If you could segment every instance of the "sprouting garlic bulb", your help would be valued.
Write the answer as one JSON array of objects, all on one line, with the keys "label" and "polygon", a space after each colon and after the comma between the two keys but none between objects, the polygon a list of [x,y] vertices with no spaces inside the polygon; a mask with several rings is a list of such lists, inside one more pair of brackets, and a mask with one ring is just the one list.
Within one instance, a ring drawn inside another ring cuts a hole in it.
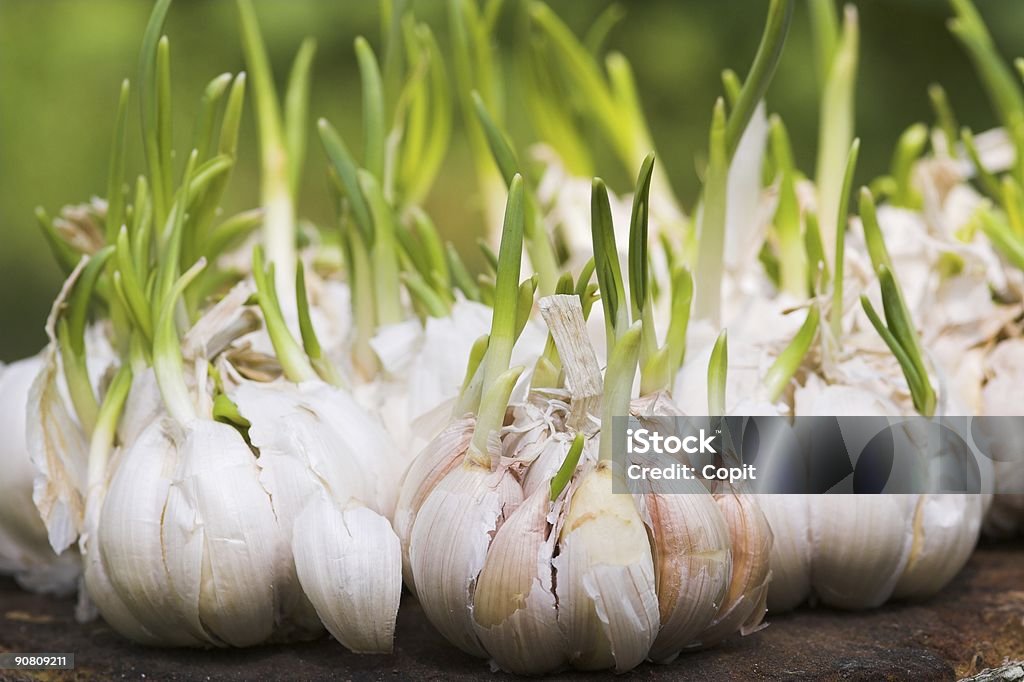
[{"label": "sprouting garlic bulb", "polygon": [[4,473],[0,480],[0,574],[13,575],[21,587],[34,591],[64,595],[75,591],[81,568],[77,552],[71,549],[58,556],[50,546],[46,529],[33,502],[33,487],[37,471],[30,458],[27,441],[26,414],[33,383],[43,366],[43,360],[37,356],[6,365],[0,364],[0,393],[3,403],[0,413],[0,431],[5,435],[0,449],[0,462]]},{"label": "sprouting garlic bulb", "polygon": [[[773,580],[769,588],[768,607],[773,612],[785,611],[811,598],[833,607],[852,609],[874,608],[893,598],[922,598],[935,594],[947,584],[965,564],[977,540],[983,509],[982,496],[965,494],[887,495],[825,495],[761,496],[779,548],[772,556]],[[807,385],[796,390],[795,411],[798,415],[898,415],[902,411],[876,391],[849,385],[825,385],[812,375]]]}]

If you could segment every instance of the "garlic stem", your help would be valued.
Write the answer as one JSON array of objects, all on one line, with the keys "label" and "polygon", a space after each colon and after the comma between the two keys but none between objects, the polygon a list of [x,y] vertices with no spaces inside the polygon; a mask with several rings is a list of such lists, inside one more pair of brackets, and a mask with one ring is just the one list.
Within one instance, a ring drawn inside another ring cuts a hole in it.
[{"label": "garlic stem", "polygon": [[727,203],[727,184],[729,160],[727,145],[727,128],[724,99],[718,98],[714,108],[710,133],[709,160],[704,182],[703,207],[698,240],[698,251],[696,269],[696,303],[695,312],[699,319],[707,319],[717,326],[721,312],[721,290]]},{"label": "garlic stem", "polygon": [[106,244],[112,244],[123,223],[125,208],[124,182],[125,155],[127,143],[127,111],[130,92],[129,80],[125,79],[121,85],[113,139],[107,186],[107,210],[105,230]]},{"label": "garlic stem", "polygon": [[854,91],[858,64],[859,40],[858,17],[856,8],[848,4],[845,9],[842,33],[835,51],[821,100],[816,179],[818,194],[818,214],[825,243],[826,255],[834,257],[836,248],[835,235],[844,227],[845,215],[840,216],[840,206],[842,198],[843,171],[854,134]]},{"label": "garlic stem", "polygon": [[69,299],[67,316],[59,320],[57,329],[60,353],[63,364],[65,379],[78,420],[86,434],[91,434],[95,426],[99,408],[88,371],[85,332],[89,310],[102,275],[115,249],[108,245],[89,258],[75,284]]},{"label": "garlic stem", "polygon": [[106,474],[107,461],[113,446],[119,420],[132,383],[132,370],[130,364],[126,363],[121,366],[111,382],[98,413],[96,424],[90,439],[87,476],[87,490],[100,483]]},{"label": "garlic stem", "polygon": [[[1024,92],[1011,70],[1003,62],[981,17],[970,0],[950,0],[957,17],[949,21],[950,30],[962,43],[975,65],[976,70],[1008,134],[1019,152],[1024,146]],[[1017,153],[1013,172],[1018,181],[1024,183],[1024,155]]]},{"label": "garlic stem", "polygon": [[470,447],[466,455],[467,460],[487,469],[491,469],[491,458],[488,443],[492,434],[501,428],[511,394],[524,368],[520,366],[505,371],[491,383],[487,383],[484,390]]},{"label": "garlic stem", "polygon": [[1011,228],[990,210],[980,212],[982,229],[999,251],[1012,263],[1018,268],[1024,270],[1024,237],[1014,233]]},{"label": "garlic stem", "polygon": [[326,119],[320,118],[317,125],[322,144],[334,171],[337,175],[344,190],[345,196],[363,240],[368,249],[373,241],[373,223],[367,203],[362,192],[358,178],[358,167],[342,139]]},{"label": "garlic stem", "polygon": [[684,361],[686,352],[686,339],[690,316],[694,285],[690,271],[681,265],[673,268],[672,272],[671,309],[671,317],[666,337],[666,348],[668,352],[668,371],[671,376],[676,376]]},{"label": "garlic stem", "polygon": [[1011,175],[1005,175],[1002,181],[1002,204],[1007,216],[1007,220],[1012,231],[1019,238],[1024,239],[1024,199],[1021,186]]},{"label": "garlic stem", "polygon": [[726,134],[726,165],[730,162],[739,144],[741,138],[759,102],[764,98],[779,63],[791,21],[795,4],[794,0],[772,0],[769,7],[765,28],[751,67],[729,119]]},{"label": "garlic stem", "polygon": [[902,207],[915,208],[921,199],[912,185],[912,173],[915,163],[924,151],[928,141],[928,128],[924,124],[918,123],[910,126],[903,132],[898,140],[892,163],[891,176],[894,182],[894,191],[891,201],[892,205]]},{"label": "garlic stem", "polygon": [[122,226],[117,235],[115,251],[117,270],[114,274],[115,285],[124,292],[126,307],[131,314],[136,327],[140,330],[146,341],[151,344],[153,336],[153,320],[148,300],[139,275],[133,261],[127,228]]},{"label": "garlic stem", "polygon": [[845,172],[840,190],[834,244],[835,252],[832,307],[830,311],[830,318],[832,335],[841,346],[842,329],[844,273],[845,257],[845,238],[849,198],[860,147],[860,139],[854,139],[848,154]]},{"label": "garlic stem", "polygon": [[372,293],[375,303],[376,325],[381,326],[400,322],[403,318],[400,293],[397,243],[395,233],[394,215],[384,196],[382,189],[376,178],[367,171],[359,170],[357,175],[360,188],[369,205],[373,223],[373,233],[374,237],[369,254],[372,265],[374,283]]},{"label": "garlic stem", "polygon": [[521,268],[523,238],[525,225],[523,179],[516,173],[510,184],[499,253],[499,263],[497,275],[489,345],[483,363],[483,386],[491,387],[496,379],[508,369],[515,340],[516,312],[518,307],[518,295],[519,275]]},{"label": "garlic stem", "polygon": [[[545,295],[554,291],[558,275],[558,266],[552,243],[544,228],[539,208],[533,195],[529,190],[525,189],[525,222],[524,231],[526,247],[533,267],[539,277],[540,291]],[[521,172],[521,167],[518,159],[507,138],[494,122],[478,93],[472,93],[475,112],[499,170],[509,188],[514,177]]]},{"label": "garlic stem", "polygon": [[929,99],[935,115],[937,125],[943,134],[946,146],[946,154],[951,157],[956,153],[958,124],[944,88],[935,82],[928,89]]},{"label": "garlic stem", "polygon": [[218,111],[218,106],[232,80],[232,73],[222,73],[210,80],[207,84],[200,99],[199,112],[197,116],[193,134],[193,148],[198,150],[200,158],[207,158],[214,142],[215,122]]},{"label": "garlic stem", "polygon": [[649,197],[655,158],[652,152],[644,160],[638,175],[632,204],[629,237],[628,264],[629,293],[631,302],[632,320],[643,319],[643,335],[640,353],[640,365],[642,369],[646,367],[648,359],[657,352],[657,334],[654,326],[653,301],[648,272],[648,241]]},{"label": "garlic stem", "polygon": [[[290,306],[294,298],[294,264],[296,260],[296,232],[292,174],[296,172],[301,159],[290,158],[296,150],[288,149],[279,101],[274,86],[268,56],[250,0],[238,0],[237,5],[240,19],[243,47],[248,67],[252,78],[261,156],[261,202],[266,211],[263,229],[263,244],[270,262],[280,268],[282,279],[277,283],[279,298]],[[301,84],[304,55],[301,51],[296,63],[300,68],[296,87],[298,94],[303,93]],[[308,79],[309,67],[307,62],[304,68]],[[292,103],[293,109],[303,110]],[[295,123],[304,125],[303,121]]]},{"label": "garlic stem", "polygon": [[[162,143],[169,135],[160,128],[170,126],[170,121],[158,114],[164,107],[163,98],[167,91],[162,88],[157,73],[157,62],[162,30],[171,0],[158,0],[150,15],[140,48],[139,71],[141,118],[145,153],[151,184],[154,220],[157,225],[163,225],[167,218],[170,200],[170,179],[164,177],[165,169],[169,164],[169,159],[164,159],[171,151],[163,147]],[[166,51],[166,40],[162,48]]]},{"label": "garlic stem", "polygon": [[[190,187],[197,161],[197,153],[194,149],[189,156],[184,173],[182,184],[178,191],[178,196],[172,207],[165,230],[166,234],[158,236],[163,239],[160,244],[161,254],[157,264],[155,298],[156,301],[163,302],[172,289],[180,271],[182,238],[185,226],[186,210],[190,195]],[[159,314],[158,310],[153,314]]]},{"label": "garlic stem", "polygon": [[965,127],[960,130],[963,147],[972,166],[981,190],[991,198],[997,200],[1000,195],[1000,187],[996,176],[983,163],[972,132],[969,128]]},{"label": "garlic stem", "polygon": [[311,320],[308,296],[305,283],[304,267],[300,258],[296,266],[296,290],[299,325],[303,348],[312,366],[321,379],[333,386],[344,386],[345,382],[334,364],[323,352]]},{"label": "garlic stem", "polygon": [[595,177],[592,184],[591,205],[591,216],[592,236],[595,265],[601,298],[604,309],[607,340],[607,347],[610,353],[615,344],[616,339],[625,331],[629,324],[629,310],[620,267],[608,194],[604,181]]},{"label": "garlic stem", "polygon": [[601,461],[610,461],[613,454],[612,426],[615,417],[624,417],[629,415],[629,405],[636,372],[642,334],[642,322],[638,321],[624,331],[610,347],[609,360],[605,375],[605,387],[601,411],[602,437],[600,438],[599,457]]},{"label": "garlic stem", "polygon": [[185,289],[206,266],[206,259],[201,259],[172,284],[171,288],[159,303],[159,315],[154,329],[153,366],[159,388],[169,414],[180,424],[185,424],[196,418],[197,413],[186,383],[179,339],[174,322],[175,310],[178,302]]},{"label": "garlic stem", "polygon": [[808,279],[806,256],[801,226],[801,210],[796,191],[796,179],[797,173],[793,159],[789,136],[784,124],[779,116],[773,115],[770,121],[770,140],[779,178],[779,197],[774,222],[774,226],[778,237],[781,286],[782,290],[800,299],[806,295]]},{"label": "garlic stem", "polygon": [[267,331],[278,359],[286,376],[290,381],[298,383],[315,379],[317,375],[303,349],[296,341],[289,330],[278,300],[275,285],[275,264],[271,263],[265,267],[262,250],[258,245],[253,252],[253,276],[257,289],[257,299],[263,314]]},{"label": "garlic stem", "polygon": [[836,49],[838,32],[838,23],[833,0],[809,0],[808,5],[810,17],[812,41],[815,57],[815,63],[818,68],[818,78],[820,87],[824,88],[827,80]]}]

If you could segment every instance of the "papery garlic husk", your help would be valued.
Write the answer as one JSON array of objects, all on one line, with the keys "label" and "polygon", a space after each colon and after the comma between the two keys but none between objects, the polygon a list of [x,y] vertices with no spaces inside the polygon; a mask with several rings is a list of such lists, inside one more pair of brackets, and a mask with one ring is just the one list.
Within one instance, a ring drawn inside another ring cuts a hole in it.
[{"label": "papery garlic husk", "polygon": [[378,419],[360,406],[348,392],[319,381],[311,381],[300,384],[279,381],[270,383],[243,382],[230,393],[241,414],[250,422],[249,433],[252,444],[260,453],[261,480],[275,500],[275,508],[282,525],[291,524],[306,501],[304,487],[326,488],[332,498],[344,504],[350,497],[388,518],[393,514],[398,495],[398,484],[405,466],[404,458]]},{"label": "papery garlic husk", "polygon": [[496,533],[476,583],[473,600],[473,617],[477,635],[490,657],[499,668],[519,675],[535,675],[554,671],[564,666],[567,660],[567,642],[558,625],[557,603],[554,591],[554,570],[552,562],[559,530],[564,496],[553,504],[550,499],[550,487],[539,486],[506,520]]},{"label": "papery garlic husk", "polygon": [[491,540],[504,521],[522,501],[522,488],[507,469],[500,467],[494,470],[469,457],[449,472],[428,494],[414,520],[409,547],[410,565],[417,589],[417,595],[427,617],[446,639],[467,653],[486,658],[486,652],[475,631],[472,609],[474,585],[483,567]]},{"label": "papery garlic husk", "polygon": [[[521,477],[525,497],[531,496],[538,488],[549,486],[551,479],[560,468],[572,444],[575,434],[566,424],[572,410],[569,392],[559,389],[531,390],[525,402],[512,406],[512,423],[502,429],[501,439],[507,457],[512,460],[512,467],[525,469]],[[587,446],[582,452],[578,467],[597,463],[597,453],[594,448]],[[589,440],[598,432],[599,424],[596,419],[588,416],[582,431]]]},{"label": "papery garlic husk", "polygon": [[894,590],[893,596],[899,598],[921,598],[931,596],[946,586],[965,565],[977,542],[983,513],[983,499],[980,495],[956,493],[939,494],[905,495],[904,503],[913,507],[913,540],[907,564]]},{"label": "papery garlic husk", "polygon": [[[490,330],[493,310],[488,306],[459,297],[447,316],[408,320],[381,328],[370,343],[382,365],[385,375],[356,390],[359,400],[380,413],[388,431],[407,457],[414,455],[447,426],[455,399],[459,396],[466,370],[465,362],[476,339]],[[527,323],[513,351],[510,364],[532,368],[544,347],[546,332],[538,322],[532,320]],[[509,399],[514,402],[524,399],[531,372],[526,370],[520,378]]]},{"label": "papery garlic husk", "polygon": [[660,620],[654,563],[647,530],[631,495],[612,493],[613,472],[610,462],[601,462],[582,475],[571,499],[559,540],[560,553],[554,560],[557,578],[558,620],[568,642],[570,665],[583,670],[615,669],[619,673],[638,666],[647,656],[660,628]]},{"label": "papery garlic husk", "polygon": [[728,490],[714,495],[729,532],[732,558],[732,570],[729,586],[715,619],[698,637],[699,645],[706,647],[725,639],[737,631],[744,635],[754,632],[761,626],[766,610],[768,587],[771,579],[770,558],[773,539],[772,531],[754,496]]},{"label": "papery garlic husk", "polygon": [[387,518],[364,506],[353,505],[343,509],[321,494],[308,504],[296,519],[293,530],[292,548],[298,579],[305,594],[313,604],[320,619],[334,637],[355,653],[391,653],[402,585],[400,543]]},{"label": "papery garlic husk", "polygon": [[472,438],[476,421],[474,417],[468,416],[452,422],[419,453],[405,473],[400,490],[394,517],[394,529],[400,540],[402,548],[402,573],[406,586],[415,594],[415,577],[412,570],[409,554],[413,525],[420,508],[432,490],[456,467],[460,465]]},{"label": "papery garlic husk", "polygon": [[27,408],[33,383],[43,366],[42,358],[33,356],[8,365],[0,364],[0,433],[4,434],[0,447],[0,467],[3,471],[0,481],[0,574],[12,575],[21,587],[32,591],[62,595],[72,594],[76,588],[81,569],[77,551],[71,548],[58,556],[49,544],[47,530],[32,500],[34,481],[37,471],[30,458],[27,431]]}]

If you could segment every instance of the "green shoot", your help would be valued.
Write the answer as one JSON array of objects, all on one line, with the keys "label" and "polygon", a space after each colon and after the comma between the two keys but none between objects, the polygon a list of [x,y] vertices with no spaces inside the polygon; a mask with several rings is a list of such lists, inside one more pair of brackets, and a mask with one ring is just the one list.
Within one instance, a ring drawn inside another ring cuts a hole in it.
[{"label": "green shoot", "polygon": [[726,415],[726,388],[727,382],[728,360],[727,330],[723,329],[716,340],[709,360],[707,380],[707,388],[709,416],[719,417]]},{"label": "green shoot", "polygon": [[764,378],[764,383],[771,401],[777,401],[802,363],[814,340],[818,330],[820,315],[817,305],[812,304],[803,324],[796,335],[778,357],[769,369]]},{"label": "green shoot", "polygon": [[833,285],[833,298],[830,313],[831,333],[838,341],[841,337],[841,326],[843,311],[845,237],[848,215],[848,204],[860,147],[860,139],[855,139],[850,149],[839,197],[838,215],[836,224],[835,245],[835,255]]},{"label": "green shoot", "polygon": [[584,442],[584,437],[582,433],[577,433],[561,465],[555,475],[550,482],[550,500],[555,501],[568,484],[576,470],[583,450]]}]

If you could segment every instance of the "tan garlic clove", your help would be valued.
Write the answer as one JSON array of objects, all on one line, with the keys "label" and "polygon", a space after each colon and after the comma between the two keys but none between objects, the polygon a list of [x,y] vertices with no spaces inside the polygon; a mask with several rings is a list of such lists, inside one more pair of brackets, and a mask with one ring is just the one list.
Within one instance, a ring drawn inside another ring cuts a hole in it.
[{"label": "tan garlic clove", "polygon": [[570,663],[577,668],[587,670],[613,669],[624,672],[637,666],[646,658],[660,627],[658,598],[655,589],[655,571],[647,530],[631,496],[612,493],[612,464],[603,461],[583,475],[572,497],[559,540],[560,554],[555,560],[559,623],[568,641]]},{"label": "tan garlic clove", "polygon": [[697,637],[701,646],[709,646],[730,636],[737,631],[747,634],[757,629],[765,615],[768,586],[771,579],[770,560],[772,541],[772,532],[764,515],[757,504],[755,496],[732,492],[723,492],[714,495],[729,530],[732,552],[732,574],[729,587],[719,611],[711,625]]},{"label": "tan garlic clove", "polygon": [[670,662],[714,621],[729,586],[732,569],[731,542],[727,525],[714,499],[699,482],[694,481],[692,490],[684,492],[678,488],[667,494],[649,493],[644,496],[643,504],[651,537],[661,626],[649,655],[654,662]]}]

